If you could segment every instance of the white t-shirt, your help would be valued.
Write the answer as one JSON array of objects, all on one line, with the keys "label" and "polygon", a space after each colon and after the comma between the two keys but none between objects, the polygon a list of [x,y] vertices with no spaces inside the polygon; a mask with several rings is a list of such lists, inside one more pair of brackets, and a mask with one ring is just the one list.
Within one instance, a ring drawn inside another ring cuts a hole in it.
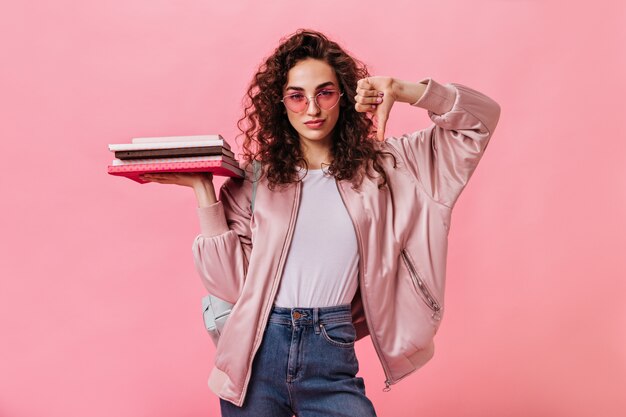
[{"label": "white t-shirt", "polygon": [[[300,205],[292,240],[284,267],[282,276],[274,304],[280,307],[324,307],[351,303],[358,287],[358,269],[359,257],[354,227],[341,198],[334,177],[326,173],[325,169],[309,170],[303,181]],[[299,171],[304,175],[304,168]]]}]

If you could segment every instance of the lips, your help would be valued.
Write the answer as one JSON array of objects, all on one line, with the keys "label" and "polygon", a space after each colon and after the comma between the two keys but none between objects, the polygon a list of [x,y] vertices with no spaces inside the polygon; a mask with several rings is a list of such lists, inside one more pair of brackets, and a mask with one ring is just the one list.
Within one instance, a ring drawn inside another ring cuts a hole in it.
[{"label": "lips", "polygon": [[322,126],[324,122],[324,119],[317,119],[304,123],[310,128],[318,128]]}]

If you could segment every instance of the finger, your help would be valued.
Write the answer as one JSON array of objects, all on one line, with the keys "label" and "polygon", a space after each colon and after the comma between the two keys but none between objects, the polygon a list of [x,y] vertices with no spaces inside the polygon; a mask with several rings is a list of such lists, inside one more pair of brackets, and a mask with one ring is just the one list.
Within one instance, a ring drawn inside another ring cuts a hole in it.
[{"label": "finger", "polygon": [[144,180],[150,182],[160,183],[164,183],[164,180],[163,180],[159,178],[141,178]]},{"label": "finger", "polygon": [[375,88],[371,87],[367,88],[357,88],[356,91],[358,95],[369,96],[376,96],[381,94],[383,93],[379,91]]},{"label": "finger", "polygon": [[370,104],[362,104],[359,103],[355,104],[355,109],[359,112],[375,112],[377,107],[374,103],[374,105]]},{"label": "finger", "polygon": [[144,175],[151,178],[158,178],[163,179],[172,178],[178,175],[175,173],[150,173]]},{"label": "finger", "polygon": [[383,96],[379,94],[375,94],[370,96],[365,96],[359,95],[355,96],[355,100],[357,103],[364,104],[379,104],[383,102]]},{"label": "finger", "polygon": [[158,178],[156,176],[143,174],[144,175],[140,175],[140,178],[147,181],[158,181]]},{"label": "finger", "polygon": [[143,178],[142,179],[155,182],[164,183],[170,182],[175,179],[176,175],[175,174],[157,173],[152,173],[148,174],[145,174],[139,178]]}]

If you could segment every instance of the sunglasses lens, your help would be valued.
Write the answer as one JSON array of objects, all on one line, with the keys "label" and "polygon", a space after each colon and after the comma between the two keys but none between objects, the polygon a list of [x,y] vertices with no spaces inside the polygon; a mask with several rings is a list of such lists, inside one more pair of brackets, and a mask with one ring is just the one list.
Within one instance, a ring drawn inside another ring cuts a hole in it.
[{"label": "sunglasses lens", "polygon": [[292,94],[294,95],[287,96],[283,99],[286,106],[290,110],[295,112],[299,112],[303,111],[306,107],[308,103],[307,104],[307,99],[304,95],[300,94]]},{"label": "sunglasses lens", "polygon": [[338,102],[339,96],[339,92],[332,90],[327,90],[320,92],[317,96],[317,102],[320,108],[327,110],[332,108]]}]

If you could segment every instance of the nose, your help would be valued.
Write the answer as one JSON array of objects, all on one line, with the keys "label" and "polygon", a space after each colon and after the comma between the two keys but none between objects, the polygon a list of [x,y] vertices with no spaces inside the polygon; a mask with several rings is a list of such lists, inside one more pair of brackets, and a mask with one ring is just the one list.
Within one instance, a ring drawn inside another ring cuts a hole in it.
[{"label": "nose", "polygon": [[310,115],[315,115],[319,113],[320,111],[320,109],[317,104],[315,98],[310,98],[307,107],[307,114]]}]

